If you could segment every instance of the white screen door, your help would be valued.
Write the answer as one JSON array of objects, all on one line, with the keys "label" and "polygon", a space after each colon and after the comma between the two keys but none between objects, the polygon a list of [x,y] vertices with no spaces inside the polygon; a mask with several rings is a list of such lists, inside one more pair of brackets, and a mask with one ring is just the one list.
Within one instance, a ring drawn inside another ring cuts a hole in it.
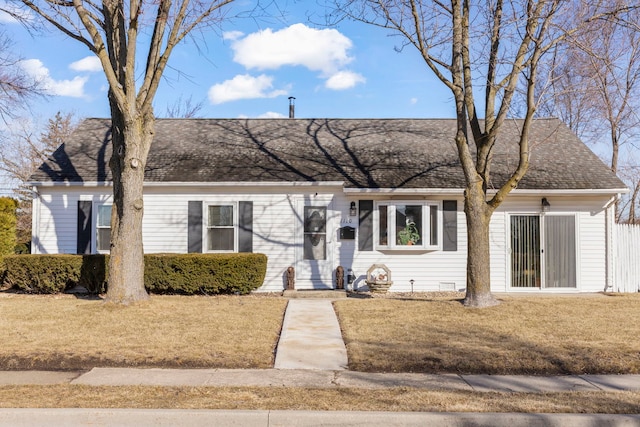
[{"label": "white screen door", "polygon": [[556,216],[546,215],[544,219],[545,232],[544,236],[545,248],[545,279],[544,283],[547,288],[576,288],[576,256],[575,233],[575,216]]},{"label": "white screen door", "polygon": [[511,236],[511,286],[515,288],[573,288],[577,287],[576,271],[575,217],[570,215],[546,215],[542,217],[538,215],[513,215],[510,220]]},{"label": "white screen door", "polygon": [[304,205],[301,210],[302,218],[300,230],[301,244],[298,248],[296,276],[296,289],[325,289],[333,287],[331,258],[332,250],[332,236],[330,230],[330,222],[328,205]]}]

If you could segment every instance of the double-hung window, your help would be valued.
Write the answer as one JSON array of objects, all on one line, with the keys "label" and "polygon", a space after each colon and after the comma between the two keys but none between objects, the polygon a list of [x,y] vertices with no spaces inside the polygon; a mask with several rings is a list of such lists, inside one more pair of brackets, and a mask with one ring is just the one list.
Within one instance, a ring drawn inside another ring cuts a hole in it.
[{"label": "double-hung window", "polygon": [[110,250],[111,215],[112,209],[112,205],[97,205],[96,238],[96,251],[100,253],[111,251]]},{"label": "double-hung window", "polygon": [[375,242],[378,249],[415,250],[435,250],[441,248],[440,237],[441,209],[438,202],[416,201],[379,201],[377,205],[375,218],[376,238]]},{"label": "double-hung window", "polygon": [[236,232],[235,206],[231,204],[227,205],[208,205],[207,235],[207,251],[213,251],[232,252],[236,250]]}]

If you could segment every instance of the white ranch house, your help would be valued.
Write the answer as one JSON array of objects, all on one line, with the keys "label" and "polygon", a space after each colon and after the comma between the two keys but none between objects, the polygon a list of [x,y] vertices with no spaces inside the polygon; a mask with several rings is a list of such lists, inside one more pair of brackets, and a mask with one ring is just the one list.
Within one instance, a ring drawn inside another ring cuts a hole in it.
[{"label": "white ranch house", "polygon": [[[145,171],[143,241],[146,253],[227,252],[259,252],[268,255],[268,272],[261,291],[281,291],[286,285],[286,268],[295,267],[297,289],[334,289],[336,267],[353,270],[355,281],[346,288],[366,289],[365,274],[372,264],[385,264],[392,272],[391,292],[464,290],[466,281],[466,228],[463,210],[463,176],[453,139],[456,120],[422,119],[158,119],[156,133]],[[614,201],[627,187],[557,119],[536,120],[531,135],[531,165],[528,173],[491,220],[491,275],[493,292],[594,292],[617,289],[613,268],[612,236],[614,224]],[[109,119],[87,119],[32,177],[36,196],[33,207],[33,254],[108,252],[112,188],[108,161],[111,155]],[[508,121],[494,150],[492,177],[497,188],[516,164],[519,121]]]}]

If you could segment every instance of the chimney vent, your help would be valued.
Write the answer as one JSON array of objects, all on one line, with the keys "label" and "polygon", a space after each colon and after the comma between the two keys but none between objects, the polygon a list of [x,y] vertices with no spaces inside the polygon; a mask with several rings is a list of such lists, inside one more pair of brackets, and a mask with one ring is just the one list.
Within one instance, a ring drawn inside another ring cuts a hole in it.
[{"label": "chimney vent", "polygon": [[296,98],[292,96],[291,96],[287,99],[289,99],[289,118],[291,119],[295,118],[295,102],[294,102]]}]

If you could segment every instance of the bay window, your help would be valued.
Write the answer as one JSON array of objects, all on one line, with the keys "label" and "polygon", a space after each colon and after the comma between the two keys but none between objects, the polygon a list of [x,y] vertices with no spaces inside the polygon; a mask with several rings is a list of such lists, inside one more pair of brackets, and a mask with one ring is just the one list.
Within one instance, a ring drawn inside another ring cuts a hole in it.
[{"label": "bay window", "polygon": [[425,250],[437,250],[440,246],[440,236],[441,211],[439,203],[422,201],[382,201],[377,203],[375,220],[376,234],[376,245],[378,249]]}]

